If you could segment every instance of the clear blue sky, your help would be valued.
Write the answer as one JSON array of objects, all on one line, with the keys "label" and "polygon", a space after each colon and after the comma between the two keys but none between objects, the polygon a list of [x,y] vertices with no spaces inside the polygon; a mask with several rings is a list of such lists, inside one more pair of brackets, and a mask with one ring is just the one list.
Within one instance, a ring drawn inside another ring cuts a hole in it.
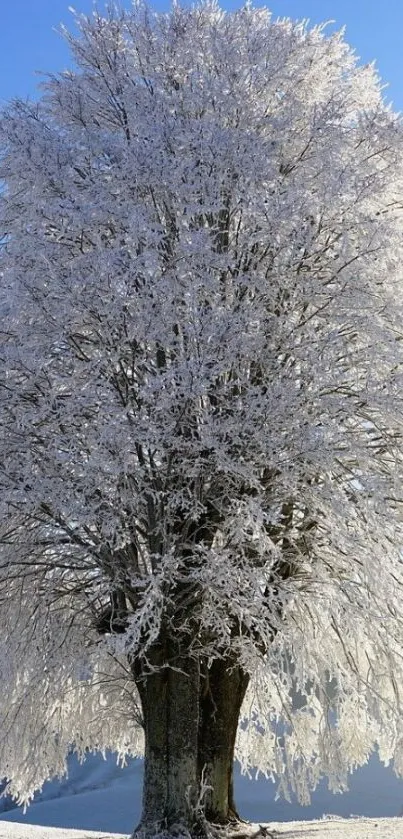
[{"label": "clear blue sky", "polygon": [[[35,96],[38,79],[34,71],[59,71],[69,65],[69,54],[66,46],[55,30],[61,21],[70,24],[72,17],[67,8],[72,4],[78,11],[89,12],[93,7],[92,0],[0,0],[0,103],[16,95],[23,98]],[[393,102],[396,109],[403,111],[403,0],[327,0],[273,0],[267,4],[275,16],[287,16],[295,18],[308,18],[313,22],[335,19],[338,28],[345,25],[347,29],[347,39],[365,63],[375,59],[382,78],[389,85],[385,95]],[[157,9],[167,9],[170,5],[168,0],[156,0],[151,5]],[[235,8],[243,3],[232,0],[220,0],[225,9]],[[129,6],[130,0],[121,0],[122,5]],[[102,0],[98,3],[102,9]]]}]

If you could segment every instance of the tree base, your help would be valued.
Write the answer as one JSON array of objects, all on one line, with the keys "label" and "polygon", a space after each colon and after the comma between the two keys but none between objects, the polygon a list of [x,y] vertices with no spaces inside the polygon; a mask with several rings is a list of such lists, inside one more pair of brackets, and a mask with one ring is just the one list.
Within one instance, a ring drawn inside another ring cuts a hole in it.
[{"label": "tree base", "polygon": [[245,822],[241,820],[230,821],[226,824],[216,824],[202,819],[190,827],[182,823],[176,823],[168,827],[157,823],[153,825],[139,825],[131,835],[131,839],[277,839],[278,835],[270,830],[267,826]]}]

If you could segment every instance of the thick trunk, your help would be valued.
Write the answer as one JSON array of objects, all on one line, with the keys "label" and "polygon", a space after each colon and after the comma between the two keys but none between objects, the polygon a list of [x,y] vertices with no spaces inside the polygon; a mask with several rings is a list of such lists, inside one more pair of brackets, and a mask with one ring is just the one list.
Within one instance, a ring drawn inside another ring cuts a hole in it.
[{"label": "thick trunk", "polygon": [[233,776],[234,752],[239,716],[249,679],[248,675],[232,659],[216,659],[205,673],[201,683],[199,726],[198,766],[199,774],[209,786],[204,803],[206,819],[216,823],[224,823],[239,818],[234,801]]},{"label": "thick trunk", "polygon": [[[154,672],[146,672],[144,668],[135,667],[135,676],[142,704],[145,736],[145,752],[142,817],[140,826],[137,830],[138,834],[150,835],[162,831],[168,831],[174,825],[181,824],[191,829],[195,818],[194,814],[198,791],[198,765],[197,761],[198,737],[199,666],[196,660],[184,657],[171,645],[168,651],[165,644],[163,648],[156,646],[148,658],[148,667],[156,668]],[[170,661],[172,666],[164,667],[165,661]]]},{"label": "thick trunk", "polygon": [[179,825],[193,835],[206,834],[206,822],[222,824],[237,819],[233,793],[233,766],[235,739],[240,710],[249,678],[233,661],[218,659],[201,674],[198,661],[183,654],[170,643],[165,642],[153,648],[148,657],[147,668],[136,663],[132,665],[142,704],[145,736],[145,758],[142,819],[134,835],[148,837],[163,832],[172,832],[172,828]]}]

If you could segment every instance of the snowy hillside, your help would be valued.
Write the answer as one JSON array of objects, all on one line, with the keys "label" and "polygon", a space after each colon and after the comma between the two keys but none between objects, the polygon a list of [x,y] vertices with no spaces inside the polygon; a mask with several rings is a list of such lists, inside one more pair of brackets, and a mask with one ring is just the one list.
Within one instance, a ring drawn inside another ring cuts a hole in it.
[{"label": "snowy hillside", "polygon": [[[67,828],[78,828],[87,831],[103,831],[129,834],[139,819],[141,801],[142,766],[140,761],[131,761],[125,769],[118,767],[112,755],[105,762],[101,756],[91,755],[82,766],[74,759],[70,760],[69,776],[61,782],[49,782],[25,814],[10,801],[0,800],[0,807],[13,807],[0,815],[0,839],[4,836],[5,822],[13,822],[27,825],[31,824]],[[322,785],[313,796],[311,806],[303,807],[280,800],[275,802],[275,786],[262,779],[255,781],[242,777],[237,772],[236,785],[239,810],[245,818],[262,823],[285,822],[296,820],[320,819],[329,814],[345,818],[352,815],[376,818],[401,816],[403,812],[403,781],[396,778],[391,769],[384,769],[374,756],[369,764],[358,771],[351,777],[350,790],[343,795],[334,796]],[[400,839],[403,835],[403,819],[399,820]],[[20,833],[14,839],[23,839],[28,834]],[[34,832],[31,839],[40,839]]]}]

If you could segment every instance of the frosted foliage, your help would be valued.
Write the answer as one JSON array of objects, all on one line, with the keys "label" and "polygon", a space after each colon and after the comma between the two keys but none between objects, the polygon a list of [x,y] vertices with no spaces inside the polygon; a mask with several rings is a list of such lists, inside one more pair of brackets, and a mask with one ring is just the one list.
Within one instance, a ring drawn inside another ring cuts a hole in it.
[{"label": "frosted foliage", "polygon": [[[18,583],[9,583],[8,603],[2,603],[2,617],[10,634],[2,633],[0,644],[1,712],[0,721],[2,736],[2,774],[12,779],[8,789],[22,803],[29,801],[35,791],[47,778],[66,773],[66,757],[72,743],[79,754],[84,756],[86,749],[115,749],[122,761],[127,754],[140,755],[143,750],[142,730],[137,724],[139,713],[132,682],[128,678],[127,671],[96,645],[81,640],[86,625],[73,617],[68,624],[67,608],[48,608],[32,602],[32,588]],[[120,731],[110,713],[111,702],[122,723]]]},{"label": "frosted foliage", "polygon": [[[25,802],[49,775],[63,773],[68,747],[140,753],[142,738],[132,664],[146,658],[166,627],[174,626],[183,649],[205,662],[230,653],[251,676],[237,748],[243,766],[281,777],[281,791],[304,800],[324,773],[334,788],[345,786],[347,773],[375,748],[402,773],[402,496],[402,124],[383,102],[374,67],[360,67],[341,35],[270,17],[269,11],[248,7],[229,14],[208,3],[158,16],[143,6],[77,18],[81,33],[69,40],[78,69],[47,80],[40,103],[13,102],[1,115],[0,210],[2,224],[0,386],[0,679],[0,774],[12,779],[11,791]],[[119,599],[121,626],[99,631],[106,607]]]}]

